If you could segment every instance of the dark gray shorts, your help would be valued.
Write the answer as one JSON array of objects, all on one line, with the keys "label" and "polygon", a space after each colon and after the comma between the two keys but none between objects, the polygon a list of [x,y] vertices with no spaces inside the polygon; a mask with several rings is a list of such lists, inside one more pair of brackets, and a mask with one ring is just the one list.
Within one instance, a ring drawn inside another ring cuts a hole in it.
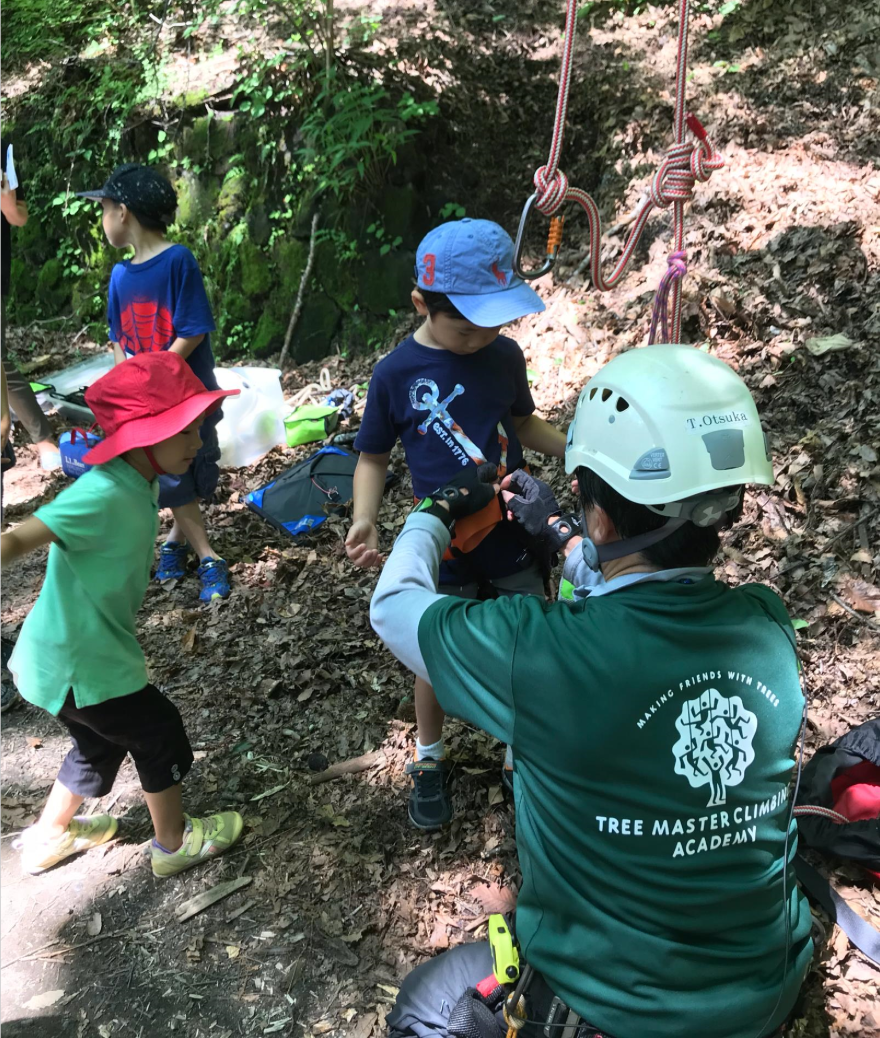
[{"label": "dark gray shorts", "polygon": [[[502,597],[513,597],[517,595],[535,595],[544,598],[544,581],[538,566],[534,565],[506,577],[492,579],[490,583]],[[477,599],[479,591],[479,586],[475,581],[462,585],[441,584],[438,588],[439,593],[467,599]]]},{"label": "dark gray shorts", "polygon": [[219,467],[220,451],[216,428],[222,417],[222,411],[218,411],[207,417],[203,423],[200,431],[202,446],[187,472],[181,476],[163,475],[158,477],[160,489],[158,503],[160,508],[175,508],[188,504],[196,499],[205,500],[212,498],[217,488],[220,472]]}]

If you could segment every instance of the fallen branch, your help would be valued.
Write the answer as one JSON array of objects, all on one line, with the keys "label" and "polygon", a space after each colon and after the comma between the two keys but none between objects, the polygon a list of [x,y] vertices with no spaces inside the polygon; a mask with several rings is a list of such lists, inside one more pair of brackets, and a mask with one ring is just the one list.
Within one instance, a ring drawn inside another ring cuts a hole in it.
[{"label": "fallen branch", "polygon": [[831,598],[847,613],[864,625],[872,629],[880,631],[880,624],[865,617],[852,608],[836,594],[830,591]]},{"label": "fallen branch", "polygon": [[287,356],[294,331],[298,322],[302,308],[304,293],[310,277],[314,263],[317,230],[319,217],[317,211],[313,216],[311,225],[309,249],[306,265],[302,275],[293,311],[287,329],[283,346],[279,360],[279,366],[283,369]]},{"label": "fallen branch", "polygon": [[345,775],[363,772],[386,760],[384,752],[379,750],[337,763],[322,771],[311,776],[309,780],[309,785],[315,785],[334,780]]},{"label": "fallen branch", "polygon": [[114,939],[126,936],[132,936],[136,931],[132,929],[126,929],[107,934],[103,934],[73,945],[66,945],[53,951],[46,950],[59,943],[59,939],[54,940],[31,952],[22,955],[3,964],[0,969],[4,969],[20,961],[29,961],[39,958],[45,959],[74,951],[104,940]]},{"label": "fallen branch", "polygon": [[251,883],[253,877],[247,876],[220,883],[183,903],[175,911],[175,917],[177,922],[181,923],[201,912],[212,905]]}]

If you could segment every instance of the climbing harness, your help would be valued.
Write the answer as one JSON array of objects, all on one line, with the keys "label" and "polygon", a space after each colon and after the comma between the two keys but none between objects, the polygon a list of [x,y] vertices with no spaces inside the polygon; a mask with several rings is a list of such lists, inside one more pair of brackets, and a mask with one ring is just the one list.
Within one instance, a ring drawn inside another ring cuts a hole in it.
[{"label": "climbing harness", "polygon": [[[578,0],[567,0],[565,32],[553,136],[547,163],[535,172],[533,180],[536,191],[525,202],[517,234],[514,258],[514,271],[527,281],[549,273],[555,264],[562,236],[562,218],[556,215],[566,201],[578,202],[586,212],[590,231],[590,261],[592,281],[598,291],[608,291],[619,281],[629,264],[648,219],[655,208],[673,207],[673,249],[669,270],[661,283],[663,294],[655,309],[650,342],[654,341],[658,322],[666,328],[667,300],[671,294],[672,318],[663,342],[679,343],[681,326],[681,278],[686,270],[684,248],[684,205],[692,199],[695,182],[706,182],[713,171],[723,167],[723,159],[710,142],[705,130],[695,116],[685,112],[686,75],[690,0],[679,0],[678,54],[675,89],[674,142],[653,178],[648,195],[639,205],[633,219],[633,226],[617,264],[607,277],[602,273],[601,250],[601,220],[597,204],[586,191],[570,186],[567,176],[559,167],[569,95],[571,68],[577,21]],[[524,241],[533,208],[552,219],[544,262],[538,269],[525,270],[523,266]],[[687,129],[696,140],[686,140]]]}]

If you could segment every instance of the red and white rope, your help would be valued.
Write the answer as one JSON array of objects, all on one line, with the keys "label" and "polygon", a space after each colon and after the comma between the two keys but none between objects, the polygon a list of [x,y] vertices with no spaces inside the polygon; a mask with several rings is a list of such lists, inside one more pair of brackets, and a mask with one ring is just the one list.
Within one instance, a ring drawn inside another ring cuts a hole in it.
[{"label": "red and white rope", "polygon": [[[654,209],[673,207],[673,253],[682,253],[684,246],[684,205],[693,198],[695,182],[706,182],[713,171],[723,167],[723,158],[716,152],[698,121],[685,113],[686,75],[688,48],[689,0],[679,0],[678,55],[675,92],[674,131],[675,141],[653,178],[648,195],[640,204],[620,258],[607,278],[602,272],[601,255],[601,220],[597,204],[587,192],[570,186],[567,176],[559,168],[568,102],[577,17],[577,0],[567,0],[566,20],[559,88],[551,147],[547,163],[535,172],[536,206],[546,216],[554,215],[566,201],[577,202],[586,212],[589,224],[592,282],[599,291],[611,290],[624,274],[648,219]],[[670,288],[673,314],[670,341],[680,341],[681,315],[681,280],[675,279]],[[684,138],[689,127],[697,141],[688,141]]]},{"label": "red and white rope", "polygon": [[805,805],[795,807],[793,812],[795,817],[812,816],[822,817],[839,824],[848,824],[851,820],[841,813],[829,808],[822,807],[817,805]]}]

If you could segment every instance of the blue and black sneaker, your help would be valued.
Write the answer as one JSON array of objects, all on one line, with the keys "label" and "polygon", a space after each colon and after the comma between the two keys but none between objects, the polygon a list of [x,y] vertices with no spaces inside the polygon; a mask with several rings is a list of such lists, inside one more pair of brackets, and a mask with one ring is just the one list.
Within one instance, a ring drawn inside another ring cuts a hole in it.
[{"label": "blue and black sneaker", "polygon": [[198,569],[198,573],[201,583],[201,588],[199,596],[201,601],[209,602],[215,599],[224,599],[229,597],[231,590],[228,567],[225,560],[206,556],[202,561]]},{"label": "blue and black sneaker", "polygon": [[426,758],[422,760],[415,760],[405,765],[405,773],[413,779],[408,804],[409,817],[414,826],[425,831],[438,830],[452,819],[452,808],[449,793],[450,765],[446,759],[438,760]]},{"label": "blue and black sneaker", "polygon": [[173,579],[179,579],[185,576],[187,567],[187,558],[190,552],[189,544],[173,541],[166,541],[160,548],[158,565],[154,579],[161,582]]},{"label": "blue and black sneaker", "polygon": [[15,644],[3,638],[2,643],[2,672],[0,672],[0,714],[5,712],[19,703],[20,699],[8,668],[8,662]]}]

